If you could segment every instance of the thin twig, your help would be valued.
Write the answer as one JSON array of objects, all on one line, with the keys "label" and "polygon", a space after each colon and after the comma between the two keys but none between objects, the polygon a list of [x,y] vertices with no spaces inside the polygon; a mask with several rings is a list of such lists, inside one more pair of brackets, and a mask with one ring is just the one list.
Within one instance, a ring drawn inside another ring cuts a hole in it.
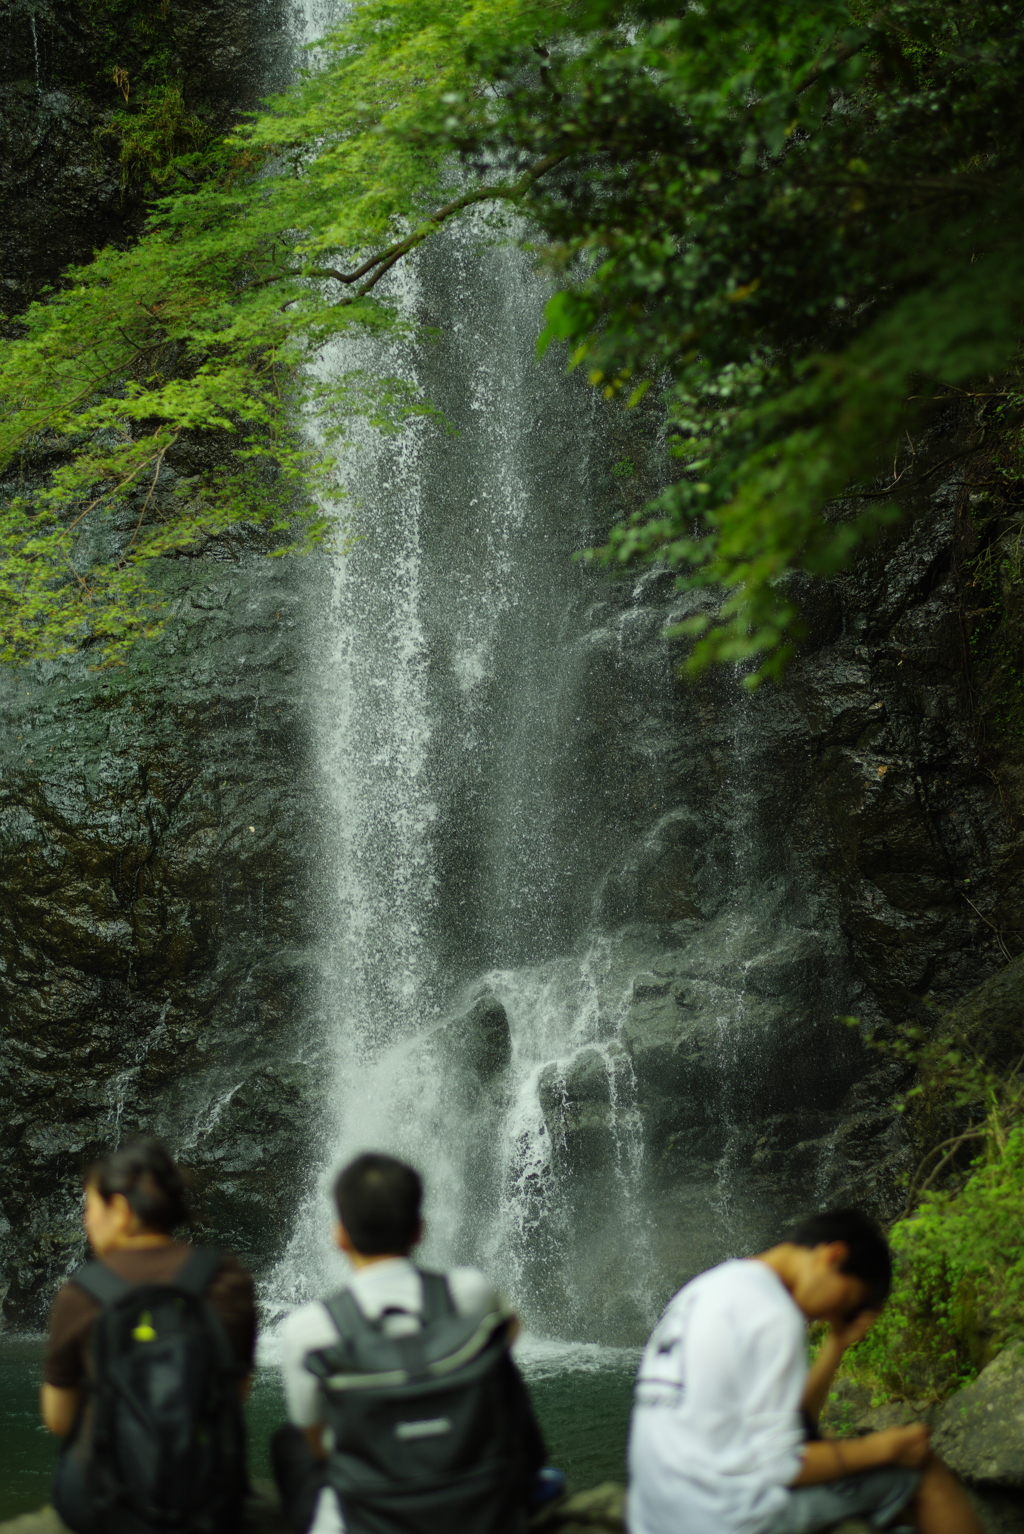
[{"label": "thin twig", "polygon": [[150,487],[140,512],[134,529],[127,543],[120,563],[124,565],[126,553],[131,547],[137,536],[146,512],[149,506],[156,487],[166,453],[177,441],[180,433],[176,433],[172,441],[168,443],[158,452],[155,463],[154,472]]},{"label": "thin twig", "polygon": [[[980,451],[982,444],[980,443],[959,453],[947,457],[923,472],[909,483],[908,488],[913,488],[921,484],[931,476],[950,464],[972,455]],[[902,474],[888,486],[878,491],[849,492],[841,498],[845,499],[881,498],[891,493],[902,476]]]},{"label": "thin twig", "polygon": [[[147,458],[140,463],[112,489],[104,489],[68,526],[65,531],[70,534],[90,513],[99,504],[110,496],[118,494],[139,474],[148,466],[152,459]],[[162,457],[164,449],[158,456]]]},{"label": "thin twig", "polygon": [[[903,1219],[911,1213],[914,1206],[915,1199],[919,1199],[932,1184],[943,1168],[955,1154],[958,1148],[971,1139],[985,1138],[988,1132],[986,1128],[976,1129],[971,1127],[966,1131],[932,1148],[920,1162],[908,1189],[907,1202],[899,1218]],[[931,1156],[949,1146],[946,1153],[922,1185],[918,1185],[918,1179],[923,1168]]]},{"label": "thin twig", "polygon": [[960,893],[982,921],[986,923],[996,934],[997,940],[1008,963],[1012,958],[1003,941],[1002,931],[989,917],[985,916],[961,888]]}]

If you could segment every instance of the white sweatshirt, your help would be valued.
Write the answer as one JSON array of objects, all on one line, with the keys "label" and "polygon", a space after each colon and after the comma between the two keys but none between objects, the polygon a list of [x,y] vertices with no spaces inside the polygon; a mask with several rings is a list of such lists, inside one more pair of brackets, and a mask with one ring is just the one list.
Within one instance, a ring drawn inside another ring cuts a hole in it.
[{"label": "white sweatshirt", "polygon": [[801,1469],[804,1434],[799,1408],[808,1370],[806,1321],[776,1273],[764,1263],[751,1259],[728,1261],[692,1280],[671,1299],[645,1350],[639,1369],[629,1446],[630,1484],[627,1521],[631,1534],[679,1534],[682,1529],[707,1534],[757,1534],[770,1525],[785,1502],[787,1489]]}]

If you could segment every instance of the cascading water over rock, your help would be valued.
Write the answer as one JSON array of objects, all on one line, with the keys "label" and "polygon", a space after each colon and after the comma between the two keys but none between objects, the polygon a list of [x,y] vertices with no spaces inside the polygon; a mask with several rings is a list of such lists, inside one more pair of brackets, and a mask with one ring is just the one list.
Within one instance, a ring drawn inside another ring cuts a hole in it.
[{"label": "cascading water over rock", "polygon": [[[831,1021],[842,967],[787,868],[757,733],[763,713],[730,678],[693,693],[675,679],[676,656],[661,636],[673,593],[658,574],[616,584],[571,556],[598,539],[613,512],[615,473],[657,459],[660,447],[533,347],[546,291],[528,259],[480,221],[441,234],[417,264],[394,276],[392,291],[407,315],[440,330],[439,338],[384,353],[377,342],[339,342],[319,366],[411,375],[456,433],[425,422],[396,437],[364,434],[346,456],[350,549],[336,560],[329,643],[321,658],[319,735],[333,903],[324,913],[324,1002],[330,1059],[323,1152],[326,1167],[369,1145],[394,1150],[424,1168],[429,1190],[428,1260],[481,1262],[511,1294],[532,1326],[549,1334],[615,1342],[639,1338],[680,1276],[769,1232],[791,1193],[749,1177],[757,1124],[763,1142],[820,1137],[852,1073]],[[316,1188],[274,1284],[283,1299],[329,1284],[324,1191]],[[796,1053],[810,1044],[821,1053],[809,1084]]]}]

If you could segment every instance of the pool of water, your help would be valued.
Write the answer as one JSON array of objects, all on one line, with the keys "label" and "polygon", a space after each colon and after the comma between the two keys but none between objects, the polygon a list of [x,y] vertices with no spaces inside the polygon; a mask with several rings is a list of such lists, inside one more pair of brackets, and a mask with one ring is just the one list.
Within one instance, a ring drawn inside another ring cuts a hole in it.
[{"label": "pool of water", "polygon": [[[631,1351],[523,1338],[516,1348],[518,1360],[528,1381],[553,1462],[565,1470],[572,1486],[581,1487],[609,1479],[621,1480],[631,1391],[638,1356]],[[38,1394],[43,1346],[42,1338],[0,1338],[0,1522],[46,1503],[56,1451],[55,1442],[38,1421]],[[248,1407],[251,1474],[269,1478],[268,1438],[285,1416],[273,1337],[262,1348]]]}]

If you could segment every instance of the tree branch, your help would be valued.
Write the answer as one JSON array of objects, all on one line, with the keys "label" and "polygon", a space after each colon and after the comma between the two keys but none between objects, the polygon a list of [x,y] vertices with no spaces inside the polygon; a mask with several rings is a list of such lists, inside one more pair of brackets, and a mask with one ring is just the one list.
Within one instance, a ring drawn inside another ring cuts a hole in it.
[{"label": "tree branch", "polygon": [[522,197],[534,181],[577,151],[570,149],[549,154],[527,170],[516,183],[481,187],[461,195],[439,209],[423,224],[406,237],[365,261],[351,272],[342,272],[333,268],[312,269],[304,275],[311,277],[327,278],[348,285],[356,283],[369,274],[374,274],[357,291],[353,298],[341,300],[341,304],[352,303],[354,298],[364,296],[399,260],[432,235],[449,218],[475,204],[488,201],[514,201]]}]

